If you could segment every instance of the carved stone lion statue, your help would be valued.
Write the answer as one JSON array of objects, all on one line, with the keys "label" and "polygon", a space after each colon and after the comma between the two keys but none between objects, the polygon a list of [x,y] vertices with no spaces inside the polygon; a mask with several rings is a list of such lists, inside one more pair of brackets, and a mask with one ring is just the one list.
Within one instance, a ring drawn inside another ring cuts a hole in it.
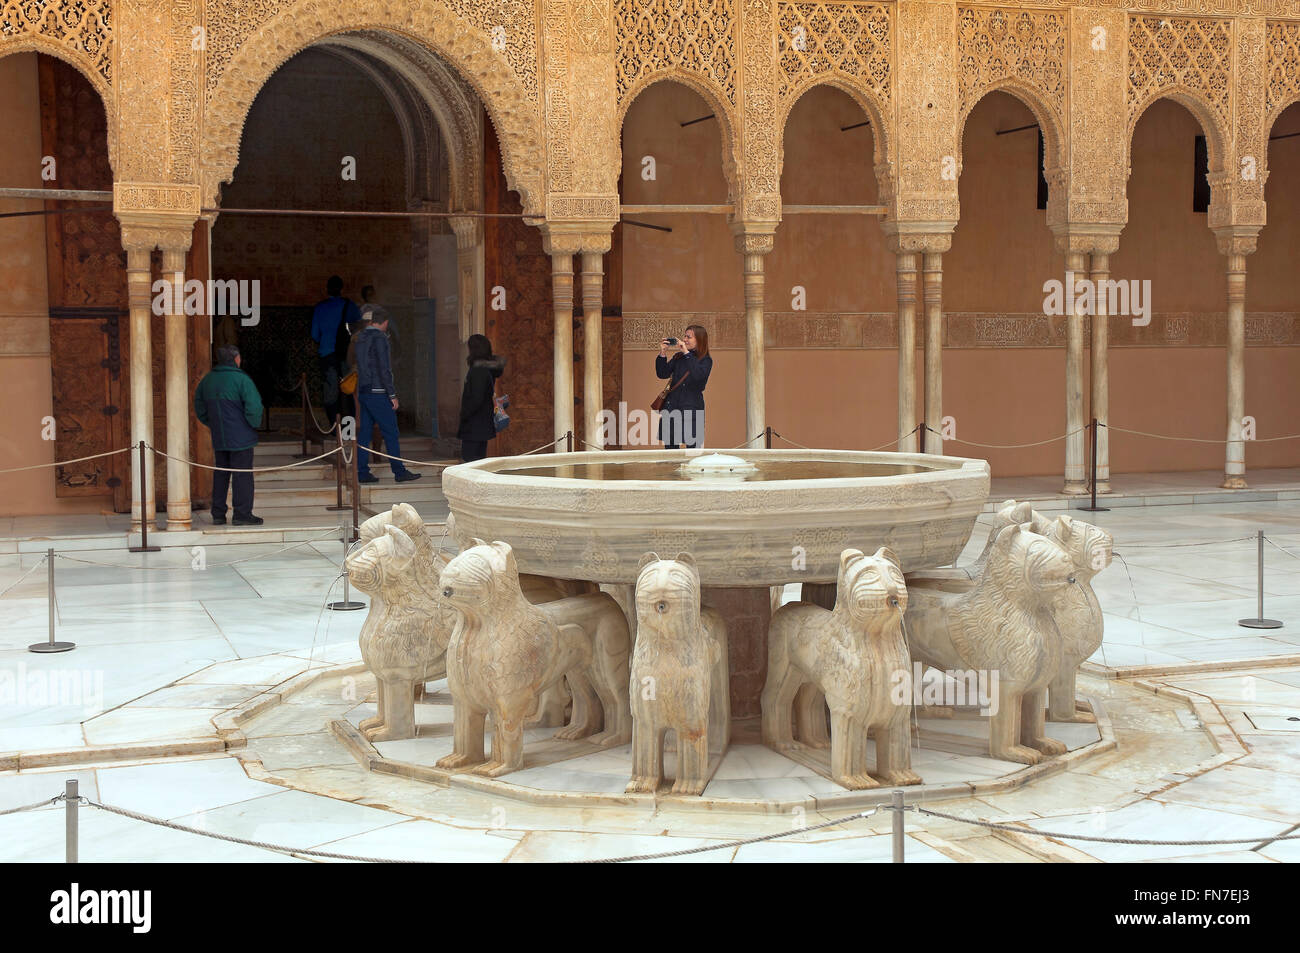
[{"label": "carved stone lion statue", "polygon": [[[445,655],[455,614],[438,599],[436,586],[442,557],[435,555],[417,514],[414,527],[396,508],[378,536],[372,533],[344,562],[352,585],[371,596],[371,604],[359,638],[362,658],[378,682],[378,714],[358,726],[371,741],[399,740],[415,736],[414,704],[416,691],[427,681],[445,675]],[[398,524],[409,525],[414,538]]]},{"label": "carved stone lion statue", "polygon": [[1101,528],[1065,515],[1050,519],[1036,513],[1032,516],[1034,531],[1056,542],[1072,560],[1077,585],[1061,590],[1052,608],[1062,640],[1062,662],[1049,687],[1049,718],[1059,722],[1096,722],[1092,713],[1076,705],[1076,680],[1079,666],[1101,646],[1104,636],[1103,615],[1099,601],[1090,583],[1091,579],[1111,563],[1113,552],[1113,536]]},{"label": "carved stone lion statue", "polygon": [[[850,789],[875,787],[881,782],[904,785],[920,783],[921,778],[911,770],[909,748],[911,704],[910,692],[900,704],[893,691],[897,673],[908,673],[911,663],[900,625],[908,604],[908,594],[896,555],[882,546],[871,557],[854,548],[842,552],[834,610],[804,603],[783,606],[773,617],[769,628],[767,680],[762,695],[762,739],[779,752],[795,745],[793,715],[797,695],[800,702],[800,742],[816,747],[824,747],[824,701],[830,711],[831,775],[836,782]],[[875,778],[867,770],[867,741],[875,737],[876,763]]]},{"label": "carved stone lion statue", "polygon": [[992,544],[982,572],[964,592],[954,592],[925,584],[924,573],[908,576],[910,602],[904,618],[913,659],[942,670],[973,672],[997,680],[996,708],[991,703],[990,754],[995,758],[1029,764],[1038,763],[1044,755],[1064,754],[1065,745],[1045,735],[1045,708],[1047,687],[1062,665],[1062,641],[1054,615],[1054,606],[1062,591],[1076,582],[1074,562],[1058,543],[1032,531],[1030,524],[1000,528]]},{"label": "carved stone lion statue", "polygon": [[[523,731],[526,720],[534,713],[544,692],[566,678],[572,695],[572,714],[568,725],[554,736],[559,739],[584,738],[603,747],[628,743],[632,729],[627,692],[630,643],[626,618],[615,600],[605,593],[586,594],[534,606],[524,596],[513,551],[507,542],[488,543],[475,538],[474,545],[449,561],[441,576],[441,598],[456,610],[456,621],[448,647],[447,671],[454,712],[454,750],[437,765],[449,769],[473,767],[474,772],[495,777],[520,768],[523,763]],[[483,753],[486,714],[494,716],[491,758]]]},{"label": "carved stone lion statue", "polygon": [[693,556],[680,552],[674,560],[664,560],[649,552],[640,563],[635,596],[637,635],[631,664],[632,774],[627,793],[653,793],[662,781],[664,740],[669,728],[677,735],[677,769],[672,794],[701,795],[707,782],[710,748],[724,750],[730,734],[729,675],[726,626],[718,611],[700,607],[700,577]]}]

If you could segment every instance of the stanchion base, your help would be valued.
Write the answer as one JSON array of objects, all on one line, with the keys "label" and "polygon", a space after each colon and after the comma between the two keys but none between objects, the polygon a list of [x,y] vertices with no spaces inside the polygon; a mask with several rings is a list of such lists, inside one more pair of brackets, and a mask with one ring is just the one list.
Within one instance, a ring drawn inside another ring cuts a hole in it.
[{"label": "stanchion base", "polygon": [[160,552],[161,548],[157,546],[150,546],[146,547],[138,546],[128,547],[128,552],[136,553],[149,552]]},{"label": "stanchion base", "polygon": [[350,600],[348,601],[338,601],[325,604],[327,609],[338,611],[351,611],[366,608],[366,603]]},{"label": "stanchion base", "polygon": [[76,643],[58,641],[52,642],[45,642],[29,645],[28,650],[33,653],[44,654],[59,653],[69,651],[76,647]]},{"label": "stanchion base", "polygon": [[1275,629],[1283,627],[1283,622],[1276,620],[1259,618],[1253,619],[1243,619],[1238,621],[1239,626],[1255,629]]},{"label": "stanchion base", "polygon": [[328,511],[351,511],[351,504],[348,505],[331,505],[324,508]]},{"label": "stanchion base", "polygon": [[1080,511],[1091,512],[1109,512],[1110,508],[1099,506],[1083,506],[1072,508]]}]

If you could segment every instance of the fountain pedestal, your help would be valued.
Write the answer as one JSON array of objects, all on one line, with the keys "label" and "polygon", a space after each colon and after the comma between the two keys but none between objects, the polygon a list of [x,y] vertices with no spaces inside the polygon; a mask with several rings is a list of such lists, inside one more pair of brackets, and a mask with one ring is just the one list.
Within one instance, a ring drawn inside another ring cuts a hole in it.
[{"label": "fountain pedestal", "polygon": [[704,587],[701,600],[703,605],[716,609],[726,621],[730,669],[730,704],[733,719],[761,715],[761,696],[767,673],[767,632],[771,617],[771,592],[769,588],[733,587]]}]

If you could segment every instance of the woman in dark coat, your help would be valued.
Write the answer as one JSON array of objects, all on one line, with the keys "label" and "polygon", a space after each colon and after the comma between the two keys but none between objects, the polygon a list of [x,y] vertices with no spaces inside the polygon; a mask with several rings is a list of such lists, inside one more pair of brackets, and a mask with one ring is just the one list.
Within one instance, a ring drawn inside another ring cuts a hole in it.
[{"label": "woman in dark coat", "polygon": [[460,412],[460,422],[457,435],[462,443],[462,458],[466,463],[487,457],[487,443],[496,436],[494,417],[494,399],[495,381],[504,372],[505,358],[493,356],[489,339],[480,333],[468,338],[468,372],[465,379]]},{"label": "woman in dark coat", "polygon": [[[659,378],[669,380],[670,391],[666,397],[660,413],[659,437],[666,448],[672,449],[681,447],[702,448],[704,440],[704,402],[703,395],[713,364],[709,351],[707,330],[700,325],[691,325],[686,330],[682,340],[671,346],[666,338],[661,341],[660,353],[656,360],[656,373]],[[668,356],[670,350],[676,350],[670,360]]]}]

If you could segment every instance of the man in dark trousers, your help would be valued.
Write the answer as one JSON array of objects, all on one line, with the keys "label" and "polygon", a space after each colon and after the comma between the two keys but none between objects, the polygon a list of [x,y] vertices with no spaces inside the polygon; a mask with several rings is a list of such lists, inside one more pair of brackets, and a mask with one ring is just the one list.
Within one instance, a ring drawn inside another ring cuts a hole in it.
[{"label": "man in dark trousers", "polygon": [[[377,483],[379,478],[371,474],[369,467],[369,447],[374,426],[379,426],[387,453],[394,457],[401,457],[396,412],[399,406],[392,373],[388,338],[386,334],[389,323],[389,313],[381,306],[371,305],[368,313],[371,320],[356,337],[354,350],[358,374],[356,394],[360,410],[357,468],[359,483]],[[409,471],[399,459],[390,459],[395,482],[406,482],[420,478],[421,474]]]},{"label": "man in dark trousers", "polygon": [[323,404],[331,427],[339,416],[340,400],[339,381],[346,372],[344,366],[350,328],[361,319],[356,304],[342,296],[343,280],[336,274],[327,280],[327,297],[314,307],[311,326],[311,336],[317,347],[323,390]]},{"label": "man in dark trousers", "polygon": [[[216,465],[220,469],[214,470],[211,512],[214,525],[224,525],[226,521],[226,497],[233,470],[250,470],[253,464],[254,448],[258,441],[256,430],[262,419],[263,407],[259,394],[250,377],[240,369],[240,353],[235,345],[223,345],[216,350],[217,364],[199,383],[194,398],[195,413],[199,421],[210,429]],[[263,520],[253,514],[254,482],[252,472],[233,472],[233,525],[261,525]]]}]

